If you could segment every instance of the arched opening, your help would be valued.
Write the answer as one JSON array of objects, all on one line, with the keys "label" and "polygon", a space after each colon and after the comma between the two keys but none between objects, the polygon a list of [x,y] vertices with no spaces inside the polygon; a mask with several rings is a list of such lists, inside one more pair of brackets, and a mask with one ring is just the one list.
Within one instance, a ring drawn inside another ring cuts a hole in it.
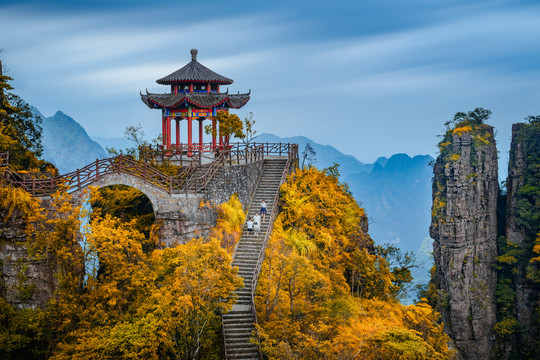
[{"label": "arched opening", "polygon": [[[123,222],[133,222],[133,229],[142,233],[147,240],[150,240],[151,235],[155,228],[155,213],[150,199],[142,191],[130,186],[117,184],[101,187],[89,202],[92,208],[91,219],[100,216],[110,215],[119,219]],[[144,251],[152,251],[155,247],[152,241],[146,241],[144,247]]]}]

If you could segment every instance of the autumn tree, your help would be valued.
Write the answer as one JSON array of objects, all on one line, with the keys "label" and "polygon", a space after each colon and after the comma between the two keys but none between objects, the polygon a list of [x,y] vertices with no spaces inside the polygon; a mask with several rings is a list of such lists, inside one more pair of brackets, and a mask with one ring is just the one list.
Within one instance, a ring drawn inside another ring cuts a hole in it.
[{"label": "autumn tree", "polygon": [[[240,238],[246,217],[242,204],[239,199],[237,194],[233,194],[227,202],[216,206],[218,217],[216,222],[216,226],[211,229],[209,238],[218,241],[224,249],[226,249],[231,255],[233,252],[236,244]],[[208,203],[201,202],[200,207],[212,206]]]},{"label": "autumn tree", "polygon": [[[20,310],[1,300],[0,331],[0,356],[7,359],[42,359],[148,358],[221,359],[220,313],[230,310],[234,302],[233,291],[242,285],[242,281],[231,266],[231,255],[222,247],[218,239],[195,239],[187,244],[165,249],[156,249],[151,246],[156,240],[137,229],[137,217],[121,219],[103,211],[97,211],[86,226],[81,221],[89,210],[73,206],[71,196],[63,191],[56,192],[47,206],[39,206],[38,202],[22,190],[0,187],[1,197],[0,211],[8,222],[22,214],[26,214],[27,249],[32,258],[47,263],[54,273],[57,284],[55,294],[45,308]],[[223,234],[229,229],[236,229],[244,214],[233,199],[229,205],[233,210],[220,212],[220,230],[211,231]],[[98,266],[86,266],[94,258]],[[123,208],[113,204],[116,211]]]},{"label": "autumn tree", "polygon": [[[91,217],[102,217],[106,214],[110,214],[111,216],[119,219],[123,222],[133,222],[135,229],[144,234],[146,238],[150,238],[151,233],[157,231],[160,224],[155,222],[155,216],[153,208],[149,198],[138,189],[124,185],[114,185],[103,187],[95,190],[91,200],[92,212]],[[153,243],[152,249],[157,245]]]},{"label": "autumn tree", "polygon": [[[407,307],[394,300],[399,286],[396,282],[398,274],[396,269],[406,269],[410,264],[401,257],[387,256],[395,250],[377,250],[365,229],[367,220],[363,210],[339,180],[339,168],[335,166],[321,172],[313,167],[296,171],[281,188],[281,212],[276,219],[259,277],[256,295],[256,306],[262,350],[269,359],[351,359],[355,358],[378,359],[446,359],[452,355],[445,344],[448,340],[439,321],[439,315],[425,302]],[[400,278],[405,283],[407,275]]]},{"label": "autumn tree", "polygon": [[[244,139],[246,135],[244,132],[244,124],[240,118],[235,114],[224,111],[219,111],[215,118],[218,124],[217,129],[213,129],[211,125],[206,125],[205,130],[206,134],[212,134],[213,136],[217,135],[219,129],[219,135],[224,137],[224,145],[229,145],[230,138],[233,137],[240,139]],[[250,129],[252,129],[253,121],[250,126]]]}]

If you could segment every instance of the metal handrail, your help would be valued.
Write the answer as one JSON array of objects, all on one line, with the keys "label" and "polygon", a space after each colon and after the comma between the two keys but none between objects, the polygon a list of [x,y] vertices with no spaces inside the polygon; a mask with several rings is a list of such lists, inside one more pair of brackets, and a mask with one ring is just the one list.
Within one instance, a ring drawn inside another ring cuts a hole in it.
[{"label": "metal handrail", "polygon": [[[251,304],[253,312],[253,320],[255,325],[258,325],[257,315],[256,317],[255,298],[256,286],[258,282],[259,274],[265,257],[266,249],[271,232],[273,228],[273,225],[278,213],[277,209],[279,201],[280,194],[278,190],[274,196],[272,210],[270,215],[267,229],[254,272],[251,284]],[[285,183],[287,177],[297,165],[298,159],[298,144],[290,144],[293,145],[288,148],[288,159],[283,171],[280,181],[280,187]],[[260,338],[259,333],[256,326],[256,334],[258,339]],[[262,354],[259,347],[259,358],[262,359]]]}]

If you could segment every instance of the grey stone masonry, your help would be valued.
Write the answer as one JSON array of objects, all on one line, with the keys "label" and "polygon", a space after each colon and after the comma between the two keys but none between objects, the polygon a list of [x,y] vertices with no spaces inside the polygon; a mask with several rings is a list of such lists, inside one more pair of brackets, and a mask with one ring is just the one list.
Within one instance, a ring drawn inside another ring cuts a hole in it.
[{"label": "grey stone masonry", "polygon": [[[166,247],[179,243],[184,244],[193,238],[207,235],[210,228],[215,225],[217,218],[217,213],[214,207],[201,206],[201,203],[209,203],[213,205],[218,205],[229,200],[230,196],[236,193],[246,209],[251,199],[252,192],[262,172],[263,160],[252,163],[237,165],[226,165],[219,169],[207,186],[206,190],[197,193],[175,194],[170,194],[161,188],[144,181],[139,177],[123,172],[107,174],[100,177],[98,181],[93,182],[91,186],[102,187],[113,185],[125,185],[133,187],[144,193],[149,199],[153,208],[156,221],[162,221],[160,239]],[[72,193],[75,201],[82,202],[85,197],[86,187]],[[202,166],[194,176],[203,175],[206,167]]]}]

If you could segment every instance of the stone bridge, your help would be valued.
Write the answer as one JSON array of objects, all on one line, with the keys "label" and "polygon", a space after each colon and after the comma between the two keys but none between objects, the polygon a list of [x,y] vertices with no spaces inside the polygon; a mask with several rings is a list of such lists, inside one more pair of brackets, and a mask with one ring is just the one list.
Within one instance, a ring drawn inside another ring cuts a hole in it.
[{"label": "stone bridge", "polygon": [[170,176],[163,173],[149,163],[138,161],[126,156],[120,156],[99,160],[71,173],[49,178],[28,178],[9,170],[7,154],[0,154],[0,167],[4,170],[1,174],[3,179],[14,186],[21,187],[37,197],[46,199],[62,185],[67,187],[75,202],[80,205],[86,200],[87,191],[90,186],[102,187],[114,185],[125,185],[138,189],[148,197],[152,205],[156,220],[162,221],[160,240],[167,246],[177,243],[185,243],[192,238],[206,235],[211,227],[216,224],[217,212],[214,206],[227,201],[233,194],[237,193],[246,210],[249,206],[252,195],[263,170],[264,159],[269,157],[288,158],[297,158],[298,150],[295,144],[278,144],[260,143],[246,145],[236,144],[219,153],[210,164],[203,165],[201,161],[193,161],[194,157],[190,157],[191,165],[183,167],[181,173],[175,176]]},{"label": "stone bridge", "polygon": [[162,221],[160,238],[165,246],[170,246],[177,242],[184,243],[195,237],[207,235],[210,228],[216,224],[217,212],[214,206],[207,205],[218,205],[229,200],[230,196],[236,193],[246,209],[249,205],[253,191],[262,172],[263,159],[246,164],[229,166],[225,165],[217,171],[215,175],[208,183],[205,190],[196,192],[192,191],[181,193],[171,193],[162,187],[155,185],[132,173],[126,172],[114,172],[103,175],[89,184],[70,192],[73,198],[78,205],[82,204],[85,200],[90,186],[99,188],[114,185],[126,185],[137,189],[146,195],[151,202],[156,220]]}]

